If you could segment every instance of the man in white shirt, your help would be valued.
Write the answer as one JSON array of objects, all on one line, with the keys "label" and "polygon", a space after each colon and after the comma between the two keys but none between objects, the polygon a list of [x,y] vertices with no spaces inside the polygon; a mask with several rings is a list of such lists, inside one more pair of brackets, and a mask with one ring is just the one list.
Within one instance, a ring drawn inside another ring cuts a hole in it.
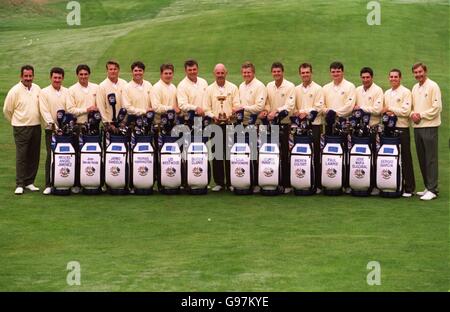
[{"label": "man in white shirt", "polygon": [[194,110],[198,116],[204,115],[203,102],[202,104],[204,94],[208,85],[206,80],[198,76],[198,62],[192,59],[190,59],[185,61],[184,68],[186,76],[177,86],[177,97],[178,105],[182,112],[186,113],[191,110]]},{"label": "man in white shirt", "polygon": [[400,69],[392,69],[389,73],[389,80],[391,88],[384,93],[384,105],[382,113],[386,113],[389,115],[393,115],[397,116],[397,120],[396,127],[400,130],[401,149],[403,188],[403,197],[411,197],[415,190],[415,178],[414,174],[410,143],[410,121],[409,116],[411,111],[412,101],[411,91],[401,84],[402,75]]}]

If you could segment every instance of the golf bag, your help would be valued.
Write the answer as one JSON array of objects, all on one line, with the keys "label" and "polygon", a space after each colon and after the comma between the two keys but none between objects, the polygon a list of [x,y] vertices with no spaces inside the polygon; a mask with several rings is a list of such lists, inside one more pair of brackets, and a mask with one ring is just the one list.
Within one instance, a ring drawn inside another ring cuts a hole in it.
[{"label": "golf bag", "polygon": [[164,194],[178,194],[182,185],[182,171],[183,169],[182,152],[177,142],[178,137],[171,137],[171,131],[175,124],[176,120],[175,111],[170,109],[168,112],[161,115],[160,133],[158,138],[159,152],[159,167],[158,180],[159,191]]},{"label": "golf bag", "polygon": [[372,179],[373,161],[371,145],[371,130],[369,125],[370,117],[370,113],[365,113],[361,110],[356,110],[350,118],[350,126],[352,130],[351,143],[351,147],[349,155],[349,164],[348,169],[349,185],[352,191],[352,195],[357,196],[366,196],[370,195],[370,190],[373,183]]},{"label": "golf bag", "polygon": [[[234,189],[234,193],[238,195],[245,195],[252,194],[253,192],[255,170],[250,145],[250,133],[247,133],[245,130],[234,134],[234,143],[230,151],[230,183]],[[249,119],[247,130],[252,132],[253,130],[256,136],[256,129],[255,125],[257,117],[257,114],[252,114]],[[235,127],[240,125],[243,127],[242,123],[244,118],[244,110],[236,111],[236,120]]]},{"label": "golf bag", "polygon": [[324,195],[338,195],[342,194],[342,188],[345,183],[345,178],[347,163],[346,157],[347,143],[346,120],[341,117],[337,123],[336,120],[336,113],[330,109],[326,116],[326,130],[324,140],[324,145],[321,154],[321,167],[322,169],[321,176],[323,191]]},{"label": "golf bag", "polygon": [[376,171],[376,184],[380,191],[380,196],[385,197],[400,197],[402,193],[402,188],[401,153],[401,144],[399,132],[396,128],[397,116],[389,116],[386,114],[382,116],[383,130],[380,140],[380,147],[377,152]]},{"label": "golf bag", "polygon": [[197,135],[198,126],[203,128],[210,124],[210,117],[204,117],[201,124],[199,125],[194,124],[194,118],[196,117],[201,119],[201,117],[195,115],[195,111],[188,111],[188,125],[191,130],[191,141],[187,148],[186,165],[186,173],[185,173],[187,189],[190,194],[196,195],[207,194],[208,187],[211,177],[211,170],[208,157],[208,149],[206,144],[209,138],[201,135]]},{"label": "golf bag", "polygon": [[154,128],[153,124],[154,116],[154,112],[150,111],[143,115],[129,119],[129,127],[131,127],[131,155],[130,159],[131,171],[130,181],[136,195],[143,195],[152,194],[155,180],[156,167],[155,156],[155,151],[153,143],[154,139]]},{"label": "golf bag", "polygon": [[[272,138],[272,125],[280,126],[282,121],[289,113],[285,110],[279,112],[272,122],[268,122],[266,118],[262,119],[262,124],[259,129],[259,134],[261,145],[259,149],[258,162],[258,183],[261,188],[261,194],[271,196],[280,194],[281,170],[280,151],[278,143],[269,143],[272,142],[279,142],[278,138]],[[265,135],[267,139],[266,144],[263,139],[262,139]]]},{"label": "golf bag", "polygon": [[58,129],[54,131],[52,138],[51,170],[52,194],[59,195],[70,195],[70,189],[75,185],[76,167],[76,152],[74,146],[74,142],[77,135],[76,117],[71,114],[65,113],[65,110],[58,110],[57,115]]},{"label": "golf bag", "polygon": [[315,180],[314,153],[314,146],[311,126],[318,113],[317,111],[311,111],[306,117],[301,119],[295,116],[291,116],[291,133],[293,136],[293,141],[294,145],[290,151],[290,178],[291,186],[293,187],[295,195],[310,195],[314,194],[316,189]]},{"label": "golf bag", "polygon": [[100,128],[101,116],[98,111],[88,113],[88,119],[83,127],[79,138],[80,154],[80,183],[84,194],[97,194],[101,193],[101,187],[103,184],[104,175],[103,154],[101,134]]},{"label": "golf bag", "polygon": [[105,183],[110,193],[116,195],[121,195],[128,194],[129,168],[129,142],[130,138],[129,134],[129,130],[126,124],[126,115],[127,113],[125,109],[121,108],[117,117],[114,123],[106,125],[105,135],[106,139],[105,166]]}]

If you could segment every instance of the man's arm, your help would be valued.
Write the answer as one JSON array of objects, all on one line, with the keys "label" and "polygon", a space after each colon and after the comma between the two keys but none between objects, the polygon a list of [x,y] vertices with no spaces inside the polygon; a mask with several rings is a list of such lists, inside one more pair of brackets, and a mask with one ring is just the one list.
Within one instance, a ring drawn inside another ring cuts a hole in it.
[{"label": "man's arm", "polygon": [[10,90],[7,95],[4,102],[3,112],[5,117],[8,121],[9,122],[11,122],[14,111],[14,104],[16,100],[17,95],[15,94],[17,93],[12,90]]}]

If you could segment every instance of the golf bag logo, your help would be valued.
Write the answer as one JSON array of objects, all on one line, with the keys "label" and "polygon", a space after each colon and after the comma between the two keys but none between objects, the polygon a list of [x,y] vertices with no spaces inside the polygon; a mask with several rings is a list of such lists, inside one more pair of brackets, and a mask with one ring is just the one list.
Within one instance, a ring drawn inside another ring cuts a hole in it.
[{"label": "golf bag logo", "polygon": [[194,176],[196,177],[200,177],[202,175],[203,171],[204,170],[200,167],[194,167],[192,171]]},{"label": "golf bag logo", "polygon": [[388,169],[383,169],[381,173],[382,177],[387,180],[391,178],[392,174],[392,171]]},{"label": "golf bag logo", "polygon": [[120,168],[116,166],[112,166],[110,169],[110,172],[112,176],[118,176],[120,172]]},{"label": "golf bag logo", "polygon": [[271,168],[265,168],[263,172],[266,177],[272,177],[272,176],[274,172],[275,171]]},{"label": "golf bag logo", "polygon": [[363,169],[356,169],[354,172],[354,177],[358,178],[356,179],[360,179],[364,178],[366,173],[365,172]]},{"label": "golf bag logo", "polygon": [[64,178],[67,178],[68,177],[70,173],[70,169],[66,167],[64,167],[60,169],[60,176]]},{"label": "golf bag logo", "polygon": [[85,169],[85,171],[86,175],[90,177],[94,175],[95,173],[95,168],[91,166],[87,166]]},{"label": "golf bag logo", "polygon": [[330,178],[335,178],[337,173],[337,170],[334,168],[329,168],[326,173],[328,174],[326,175]]},{"label": "golf bag logo", "polygon": [[168,167],[166,170],[166,175],[169,177],[174,177],[176,173],[176,169],[173,167]]},{"label": "golf bag logo", "polygon": [[295,174],[297,178],[301,179],[305,177],[305,175],[306,171],[302,168],[298,168],[297,170],[296,168]]},{"label": "golf bag logo", "polygon": [[144,176],[143,177],[147,175],[149,170],[147,166],[139,166],[137,170],[140,176]]},{"label": "golf bag logo", "polygon": [[245,169],[240,167],[237,167],[235,170],[235,175],[240,178],[244,176],[245,172]]}]

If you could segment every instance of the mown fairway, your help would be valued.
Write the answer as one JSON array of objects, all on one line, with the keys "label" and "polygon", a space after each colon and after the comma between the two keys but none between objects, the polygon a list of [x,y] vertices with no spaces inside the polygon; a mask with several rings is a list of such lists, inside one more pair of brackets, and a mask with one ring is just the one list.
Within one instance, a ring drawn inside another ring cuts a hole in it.
[{"label": "mown fairway", "polygon": [[[449,1],[381,1],[381,26],[367,26],[367,1],[287,1],[249,0],[81,1],[81,26],[68,27],[66,23],[66,1],[30,1],[0,0],[0,106],[10,87],[18,81],[20,66],[29,62],[36,67],[36,83],[43,87],[49,84],[48,71],[52,65],[66,68],[66,87],[76,82],[74,70],[78,63],[88,63],[93,70],[92,79],[96,83],[104,79],[104,62],[115,57],[122,65],[122,78],[130,79],[129,63],[138,59],[147,64],[146,78],[155,84],[159,77],[159,65],[163,62],[174,62],[176,71],[175,83],[183,78],[182,64],[187,57],[195,57],[199,62],[202,76],[211,82],[214,63],[223,62],[229,67],[229,80],[240,84],[240,64],[247,59],[256,63],[258,78],[264,82],[271,81],[270,64],[278,59],[285,64],[287,80],[299,83],[297,68],[304,60],[313,63],[316,82],[324,84],[329,80],[328,65],[336,59],[346,64],[346,78],[359,85],[359,68],[370,65],[375,71],[375,82],[384,89],[388,88],[387,71],[395,66],[403,71],[405,85],[411,88],[414,83],[410,65],[419,60],[428,64],[430,77],[439,83],[443,97],[443,123],[440,129],[440,197],[432,202],[421,202],[418,198],[396,199],[312,196],[304,199],[293,195],[268,198],[259,196],[239,197],[224,192],[200,197],[155,195],[147,197],[78,196],[52,197],[28,193],[20,197],[13,195],[15,179],[15,151],[11,126],[0,117],[0,290],[77,291],[415,291],[448,291],[449,217],[448,141],[449,65]],[[380,261],[383,285],[370,287],[366,282],[368,261]],[[81,286],[68,286],[66,264],[73,259],[81,263]],[[43,188],[45,151],[42,143],[41,164],[37,185]],[[417,191],[424,189],[416,158],[414,154]]]}]

